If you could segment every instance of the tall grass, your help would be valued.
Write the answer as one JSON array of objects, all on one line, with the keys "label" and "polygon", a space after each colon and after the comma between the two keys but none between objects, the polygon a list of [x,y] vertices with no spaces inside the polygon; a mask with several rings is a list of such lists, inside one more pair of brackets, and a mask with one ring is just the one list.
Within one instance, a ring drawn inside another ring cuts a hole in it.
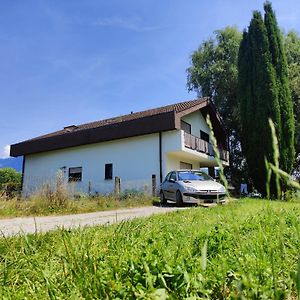
[{"label": "tall grass", "polygon": [[48,199],[43,196],[41,197],[35,196],[29,199],[23,199],[15,198],[8,200],[0,198],[0,218],[5,218],[25,216],[34,216],[57,215],[72,214],[93,212],[106,210],[127,208],[134,207],[151,206],[154,202],[158,201],[158,198],[154,198],[149,196],[143,195],[138,196],[130,195],[121,198],[111,195],[103,196],[92,197],[84,196],[77,199],[69,198],[65,200],[62,206],[57,204],[58,200],[53,200],[57,203],[54,205],[52,200],[48,201]]},{"label": "tall grass", "polygon": [[300,243],[300,203],[280,202],[273,202],[258,200],[233,201],[226,206],[219,206],[211,209],[195,208],[144,219],[137,219],[130,222],[123,222],[118,225],[97,227],[70,231],[64,230],[42,234],[0,239],[0,297],[6,299],[172,299],[296,299],[300,284],[300,266],[298,262]]}]

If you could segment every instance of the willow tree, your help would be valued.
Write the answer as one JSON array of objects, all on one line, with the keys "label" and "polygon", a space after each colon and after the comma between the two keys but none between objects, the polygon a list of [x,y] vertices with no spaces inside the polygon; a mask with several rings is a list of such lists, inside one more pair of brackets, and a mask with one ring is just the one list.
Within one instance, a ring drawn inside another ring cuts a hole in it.
[{"label": "willow tree", "polygon": [[266,196],[266,189],[267,173],[265,167],[265,158],[273,163],[273,154],[271,133],[268,122],[268,118],[271,118],[275,124],[276,132],[281,132],[281,119],[276,76],[276,72],[273,66],[267,30],[260,12],[254,11],[248,30],[244,32],[239,51],[238,68],[238,91],[240,104],[242,133],[241,141],[243,150],[246,156],[250,176],[253,180],[255,187]]},{"label": "willow tree", "polygon": [[269,49],[273,66],[276,73],[276,79],[278,90],[278,97],[280,109],[281,121],[281,128],[279,128],[277,133],[279,141],[280,155],[280,167],[285,171],[289,173],[292,171],[295,155],[294,137],[295,131],[295,124],[291,94],[289,86],[287,60],[283,45],[282,35],[278,27],[275,15],[270,2],[266,2],[264,5],[265,15],[264,20],[269,42]]}]

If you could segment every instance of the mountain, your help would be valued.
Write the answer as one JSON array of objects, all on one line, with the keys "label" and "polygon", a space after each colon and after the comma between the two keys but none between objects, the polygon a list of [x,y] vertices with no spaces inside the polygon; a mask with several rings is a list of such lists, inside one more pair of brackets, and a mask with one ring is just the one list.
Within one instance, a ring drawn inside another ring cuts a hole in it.
[{"label": "mountain", "polygon": [[6,168],[8,167],[16,169],[19,172],[23,171],[22,170],[23,157],[19,157],[15,158],[11,157],[11,158],[0,159],[0,168]]}]

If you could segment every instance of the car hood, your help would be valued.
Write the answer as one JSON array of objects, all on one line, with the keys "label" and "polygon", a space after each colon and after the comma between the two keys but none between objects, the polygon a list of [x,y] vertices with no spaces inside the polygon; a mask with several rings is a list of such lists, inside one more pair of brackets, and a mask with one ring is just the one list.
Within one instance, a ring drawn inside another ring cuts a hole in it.
[{"label": "car hood", "polygon": [[181,184],[185,187],[192,187],[198,190],[218,190],[224,186],[219,183],[211,180],[205,180],[201,181],[199,180],[195,180],[193,181],[181,181]]}]

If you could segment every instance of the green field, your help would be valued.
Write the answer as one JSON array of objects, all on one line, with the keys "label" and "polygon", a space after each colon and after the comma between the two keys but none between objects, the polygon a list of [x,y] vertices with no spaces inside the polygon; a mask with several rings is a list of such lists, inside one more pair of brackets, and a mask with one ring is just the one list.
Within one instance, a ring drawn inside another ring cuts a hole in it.
[{"label": "green field", "polygon": [[197,299],[201,298],[216,299],[297,299],[297,292],[300,288],[299,252],[300,246],[300,203],[275,202],[258,200],[243,200],[209,209],[201,208],[193,208],[123,223],[116,225],[73,230],[74,231],[61,230],[50,233],[0,239],[0,262],[1,270],[0,297],[7,299],[170,299]]}]

